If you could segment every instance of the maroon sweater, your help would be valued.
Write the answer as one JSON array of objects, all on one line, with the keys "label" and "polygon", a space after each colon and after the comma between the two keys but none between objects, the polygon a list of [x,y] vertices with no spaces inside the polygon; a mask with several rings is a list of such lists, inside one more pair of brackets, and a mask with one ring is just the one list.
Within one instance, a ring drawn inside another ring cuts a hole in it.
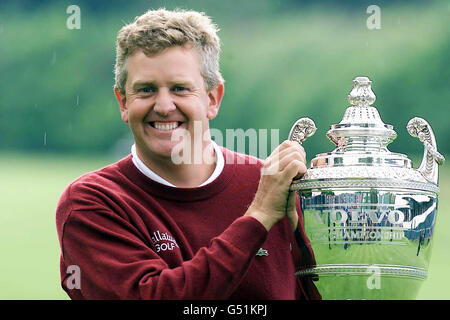
[{"label": "maroon sweater", "polygon": [[[198,188],[174,188],[160,184],[143,175],[134,165],[130,155],[119,161],[97,171],[85,174],[70,184],[62,195],[57,207],[56,221],[61,249],[60,269],[62,286],[72,299],[319,299],[320,296],[311,280],[298,280],[293,274],[301,265],[314,263],[312,251],[303,229],[302,220],[299,221],[300,250],[287,218],[276,224],[269,232],[255,218],[243,216],[252,200],[257,189],[262,163],[248,164],[249,157],[223,149],[225,159],[234,159],[233,163],[226,163],[222,172],[212,183]],[[74,265],[79,268],[81,284],[79,289],[67,285]],[[246,165],[242,165],[238,157],[244,157]]]}]

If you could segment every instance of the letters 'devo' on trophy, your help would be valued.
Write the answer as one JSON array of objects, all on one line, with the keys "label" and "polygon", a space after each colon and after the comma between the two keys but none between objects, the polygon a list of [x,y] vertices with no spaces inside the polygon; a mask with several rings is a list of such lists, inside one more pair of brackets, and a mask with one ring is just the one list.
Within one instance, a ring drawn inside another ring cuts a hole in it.
[{"label": "letters 'devo' on trophy", "polygon": [[[297,277],[313,277],[323,299],[414,299],[427,276],[437,211],[438,193],[438,166],[445,160],[437,150],[435,138],[431,126],[422,118],[412,118],[406,128],[410,135],[419,139],[424,144],[424,156],[419,169],[412,168],[411,160],[405,155],[388,151],[387,146],[397,136],[391,125],[384,124],[374,106],[375,96],[371,89],[371,81],[365,77],[358,77],[353,80],[353,88],[348,97],[352,106],[348,107],[340,123],[332,125],[326,136],[337,146],[332,152],[316,155],[303,178],[292,184],[291,189],[297,191],[300,197],[305,229],[314,251],[316,265],[308,266],[296,272]],[[301,143],[317,129],[310,118],[303,118],[294,123],[288,139]]]}]

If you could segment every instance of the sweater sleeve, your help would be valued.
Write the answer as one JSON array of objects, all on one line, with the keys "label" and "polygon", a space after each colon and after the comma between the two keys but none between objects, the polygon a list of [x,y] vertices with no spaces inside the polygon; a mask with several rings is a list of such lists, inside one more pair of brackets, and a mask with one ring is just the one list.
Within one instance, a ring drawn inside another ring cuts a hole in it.
[{"label": "sweater sleeve", "polygon": [[267,237],[267,231],[256,219],[249,217],[239,217],[221,234],[211,240],[209,246],[202,248],[189,260],[183,262],[179,267],[170,268],[143,239],[130,223],[113,212],[106,210],[92,210],[90,211],[71,211],[64,224],[61,234],[61,266],[75,265],[79,268],[81,281],[79,289],[69,289],[67,283],[71,276],[61,269],[62,286],[72,299],[227,299],[239,285],[257,251]]}]

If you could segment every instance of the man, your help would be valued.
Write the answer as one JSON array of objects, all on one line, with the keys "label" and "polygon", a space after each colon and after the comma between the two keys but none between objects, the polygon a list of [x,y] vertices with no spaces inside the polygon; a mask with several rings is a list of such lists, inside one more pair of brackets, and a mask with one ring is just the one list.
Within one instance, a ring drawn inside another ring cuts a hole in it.
[{"label": "man", "polygon": [[[64,289],[72,299],[320,299],[312,280],[300,280],[293,275],[300,266],[314,264],[314,258],[300,218],[298,198],[288,189],[293,179],[305,173],[305,152],[299,144],[286,140],[264,161],[230,151],[215,144],[209,134],[209,121],[217,115],[224,92],[224,81],[219,71],[219,40],[216,27],[206,15],[190,11],[169,11],[162,9],[148,12],[120,30],[117,41],[116,80],[114,91],[119,104],[122,120],[129,125],[135,140],[131,154],[116,163],[78,178],[64,192],[57,206],[56,220],[61,249],[61,281]],[[79,270],[79,285],[72,285],[73,275],[67,270]]]}]

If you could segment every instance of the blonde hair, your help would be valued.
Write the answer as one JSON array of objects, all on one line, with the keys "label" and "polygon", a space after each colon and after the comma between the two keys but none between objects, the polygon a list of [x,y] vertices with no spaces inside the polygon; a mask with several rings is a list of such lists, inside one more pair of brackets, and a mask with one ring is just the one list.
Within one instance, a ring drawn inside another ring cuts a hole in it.
[{"label": "blonde hair", "polygon": [[123,27],[118,33],[116,45],[115,85],[121,94],[125,95],[125,85],[127,78],[127,73],[126,62],[127,58],[137,51],[141,50],[148,56],[157,54],[170,47],[177,46],[187,46],[191,45],[198,50],[200,61],[200,72],[205,82],[206,91],[212,90],[216,85],[225,82],[219,70],[219,63],[220,41],[217,35],[218,29],[211,19],[203,13],[192,11],[179,10],[169,11],[165,9],[159,9],[157,10],[151,10],[140,16],[135,18],[134,22]]}]

